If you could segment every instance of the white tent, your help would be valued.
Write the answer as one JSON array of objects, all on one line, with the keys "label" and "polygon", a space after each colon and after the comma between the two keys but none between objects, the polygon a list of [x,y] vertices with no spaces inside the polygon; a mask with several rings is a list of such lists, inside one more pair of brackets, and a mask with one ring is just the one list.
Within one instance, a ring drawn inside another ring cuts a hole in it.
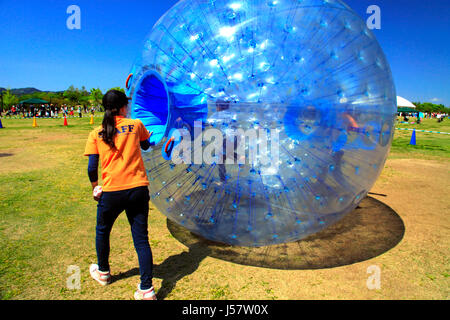
[{"label": "white tent", "polygon": [[397,97],[397,106],[400,107],[416,108],[416,106],[406,99],[402,97],[398,96]]}]

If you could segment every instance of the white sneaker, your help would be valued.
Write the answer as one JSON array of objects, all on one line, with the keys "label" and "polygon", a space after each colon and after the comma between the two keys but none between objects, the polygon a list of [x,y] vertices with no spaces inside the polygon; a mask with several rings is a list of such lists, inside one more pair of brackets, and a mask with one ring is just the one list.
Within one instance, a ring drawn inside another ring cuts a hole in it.
[{"label": "white sneaker", "polygon": [[138,289],[139,290],[135,291],[134,296],[135,300],[157,300],[157,299],[153,286],[150,288],[145,290],[141,290],[140,288],[140,284],[138,285]]},{"label": "white sneaker", "polygon": [[92,278],[97,281],[100,285],[104,286],[110,283],[111,281],[111,276],[109,271],[105,272],[101,271],[100,272],[97,264],[91,264],[90,267],[90,273]]}]

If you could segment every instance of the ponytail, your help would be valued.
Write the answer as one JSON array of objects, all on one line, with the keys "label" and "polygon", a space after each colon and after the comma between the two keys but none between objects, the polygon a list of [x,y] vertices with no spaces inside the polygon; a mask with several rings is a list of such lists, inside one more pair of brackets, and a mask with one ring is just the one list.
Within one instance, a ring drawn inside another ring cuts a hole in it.
[{"label": "ponytail", "polygon": [[116,90],[110,90],[104,95],[103,100],[103,105],[105,109],[105,114],[102,123],[102,129],[99,133],[105,143],[109,145],[112,149],[116,149],[114,141],[115,136],[117,132],[116,125],[115,116],[119,115],[120,109],[128,104],[128,99],[124,93],[120,91]]}]

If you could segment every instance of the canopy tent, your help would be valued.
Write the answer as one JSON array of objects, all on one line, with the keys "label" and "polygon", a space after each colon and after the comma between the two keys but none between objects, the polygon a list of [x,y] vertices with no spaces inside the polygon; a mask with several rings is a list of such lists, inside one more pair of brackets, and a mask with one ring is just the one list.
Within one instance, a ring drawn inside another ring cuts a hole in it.
[{"label": "canopy tent", "polygon": [[415,105],[408,100],[402,97],[398,96],[397,97],[397,104],[398,108],[410,108],[415,109],[416,107]]},{"label": "canopy tent", "polygon": [[407,107],[398,107],[397,112],[412,112],[417,113],[418,111],[416,109]]},{"label": "canopy tent", "polygon": [[31,99],[24,100],[19,102],[21,104],[46,104],[50,102],[41,99],[33,98]]}]

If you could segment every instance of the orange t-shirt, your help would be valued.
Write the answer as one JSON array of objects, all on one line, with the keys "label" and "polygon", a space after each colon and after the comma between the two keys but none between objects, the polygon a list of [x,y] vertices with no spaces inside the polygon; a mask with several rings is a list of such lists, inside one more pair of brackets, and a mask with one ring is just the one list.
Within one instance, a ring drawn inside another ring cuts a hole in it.
[{"label": "orange t-shirt", "polygon": [[147,186],[149,184],[140,149],[140,142],[148,139],[150,135],[148,131],[140,120],[129,119],[119,116],[115,116],[117,132],[114,141],[117,150],[112,150],[110,146],[105,143],[98,133],[102,130],[102,126],[93,130],[89,135],[84,154],[86,156],[94,154],[99,154],[100,161],[102,168],[103,190],[107,192],[124,190],[142,186]]}]

